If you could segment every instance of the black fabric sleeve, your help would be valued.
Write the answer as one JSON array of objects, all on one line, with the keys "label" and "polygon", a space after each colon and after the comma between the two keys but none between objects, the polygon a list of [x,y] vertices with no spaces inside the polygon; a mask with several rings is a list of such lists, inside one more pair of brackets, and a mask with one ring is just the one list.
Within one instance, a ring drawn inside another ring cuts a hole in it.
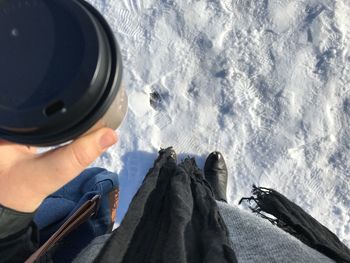
[{"label": "black fabric sleeve", "polygon": [[0,240],[17,233],[27,228],[32,221],[35,213],[29,213],[19,212],[5,207],[1,205],[0,206]]},{"label": "black fabric sleeve", "polygon": [[19,262],[23,262],[38,248],[39,242],[38,233],[37,229],[35,225],[32,221],[35,213],[23,213],[12,210],[7,208],[0,205],[0,262],[10,262],[14,263]]}]

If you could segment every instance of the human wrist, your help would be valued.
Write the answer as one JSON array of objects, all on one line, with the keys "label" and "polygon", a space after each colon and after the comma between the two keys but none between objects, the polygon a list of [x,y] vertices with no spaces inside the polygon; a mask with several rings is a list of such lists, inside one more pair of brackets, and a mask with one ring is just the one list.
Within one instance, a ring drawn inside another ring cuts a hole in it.
[{"label": "human wrist", "polygon": [[[0,207],[3,207],[11,211],[13,211],[17,213],[30,214],[35,213],[35,212],[38,208],[45,197],[39,197],[39,194],[34,194],[31,192],[24,190],[20,190],[21,186],[20,188],[19,186],[18,191],[14,191],[14,189],[6,189],[9,191],[5,191],[7,190],[3,188],[0,190],[4,190],[0,193]],[[11,188],[11,186],[8,187]]]}]

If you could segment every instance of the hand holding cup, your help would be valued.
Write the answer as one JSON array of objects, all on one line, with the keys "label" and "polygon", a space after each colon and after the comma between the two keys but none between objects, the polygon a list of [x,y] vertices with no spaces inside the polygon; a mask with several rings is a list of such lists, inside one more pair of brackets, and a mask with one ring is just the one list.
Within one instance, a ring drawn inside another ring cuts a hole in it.
[{"label": "hand holding cup", "polygon": [[69,144],[50,151],[43,154],[37,154],[37,149],[34,147],[29,147],[0,140],[0,156],[2,156],[0,163],[0,204],[8,208],[21,212],[34,212],[45,198],[79,175],[86,167],[111,146],[117,142],[117,135],[112,129],[106,128],[102,128],[81,137]]}]

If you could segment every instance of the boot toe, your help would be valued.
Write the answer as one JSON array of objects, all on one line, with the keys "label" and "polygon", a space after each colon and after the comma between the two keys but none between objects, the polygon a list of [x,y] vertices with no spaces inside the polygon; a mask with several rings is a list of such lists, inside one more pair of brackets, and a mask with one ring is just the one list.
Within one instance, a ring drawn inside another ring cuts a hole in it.
[{"label": "boot toe", "polygon": [[214,193],[215,199],[218,200],[226,201],[226,196],[227,180],[228,174],[226,164],[224,159],[221,153],[217,151],[210,153],[205,163],[204,169],[204,173],[207,181],[208,181],[211,186]]},{"label": "boot toe", "polygon": [[208,156],[208,157],[205,163],[205,165],[204,170],[226,170],[226,164],[223,157],[221,153],[217,151],[213,152]]}]

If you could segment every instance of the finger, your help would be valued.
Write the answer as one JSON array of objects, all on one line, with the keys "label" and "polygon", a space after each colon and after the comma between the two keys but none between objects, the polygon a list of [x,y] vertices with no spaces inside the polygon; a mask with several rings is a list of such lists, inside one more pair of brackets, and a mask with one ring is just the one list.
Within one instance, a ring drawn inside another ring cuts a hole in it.
[{"label": "finger", "polygon": [[11,144],[13,143],[0,139],[0,146],[2,145],[6,145]]},{"label": "finger", "polygon": [[68,145],[46,153],[39,157],[33,162],[31,162],[31,169],[37,174],[40,181],[40,187],[48,192],[48,194],[52,193],[77,176],[100,155],[111,146],[117,142],[117,134],[111,129],[107,128],[103,128],[80,138]]},{"label": "finger", "polygon": [[26,147],[26,151],[30,152],[28,153],[36,154],[38,150],[38,148],[37,147],[27,146]]},{"label": "finger", "polygon": [[33,148],[29,150],[26,146],[7,141],[3,140],[0,140],[0,156],[5,157],[0,159],[0,170],[4,170],[13,165],[13,163],[17,162],[17,161],[28,157],[32,157],[32,153],[33,155],[35,152]]},{"label": "finger", "polygon": [[[0,147],[2,147],[1,149],[5,149],[4,147],[11,147],[11,149],[20,150],[23,152],[35,153],[37,152],[37,148],[35,147],[23,145],[8,141],[0,139]],[[6,150],[7,152],[8,148],[6,148]]]},{"label": "finger", "polygon": [[16,147],[16,148],[20,147],[22,147],[24,146],[13,142],[12,142],[4,140],[0,140],[0,147],[13,147],[11,148]]}]

